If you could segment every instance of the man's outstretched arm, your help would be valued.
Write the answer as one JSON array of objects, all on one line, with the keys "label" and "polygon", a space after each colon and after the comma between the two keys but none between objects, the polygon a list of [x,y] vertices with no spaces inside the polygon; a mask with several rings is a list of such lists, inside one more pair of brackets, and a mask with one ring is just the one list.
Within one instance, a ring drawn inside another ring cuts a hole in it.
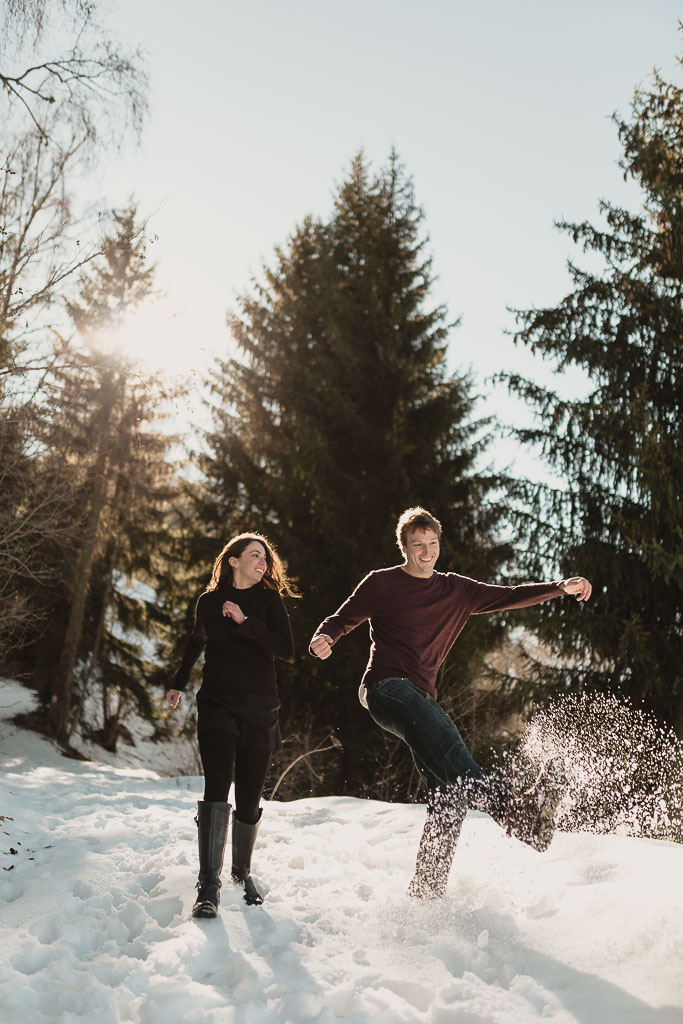
[{"label": "man's outstretched arm", "polygon": [[478,614],[525,608],[562,595],[573,595],[580,601],[588,600],[592,591],[591,583],[583,577],[574,577],[548,583],[535,583],[512,586],[500,586],[481,583],[473,580],[469,581],[470,587],[471,614]]}]

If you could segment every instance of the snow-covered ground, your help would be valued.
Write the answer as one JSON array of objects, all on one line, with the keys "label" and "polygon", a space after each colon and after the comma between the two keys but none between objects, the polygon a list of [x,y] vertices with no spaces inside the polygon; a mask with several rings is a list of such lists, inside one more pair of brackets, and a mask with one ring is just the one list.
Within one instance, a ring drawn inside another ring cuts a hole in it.
[{"label": "snow-covered ground", "polygon": [[[196,867],[194,808],[202,787],[198,778],[166,778],[151,770],[63,759],[45,740],[3,722],[0,727],[0,867],[0,1020],[100,1024],[256,1024],[348,1021],[354,1024],[523,1024],[540,1021],[567,1024],[682,1024],[683,1012],[683,846],[618,836],[559,834],[544,856],[506,838],[488,817],[474,813],[468,817],[456,855],[447,899],[437,904],[417,904],[405,898],[423,818],[424,808],[339,798],[266,803],[253,872],[267,894],[263,907],[247,907],[229,881],[224,888],[219,920],[199,923],[190,918]],[[0,701],[15,713],[27,691],[3,684]]]}]

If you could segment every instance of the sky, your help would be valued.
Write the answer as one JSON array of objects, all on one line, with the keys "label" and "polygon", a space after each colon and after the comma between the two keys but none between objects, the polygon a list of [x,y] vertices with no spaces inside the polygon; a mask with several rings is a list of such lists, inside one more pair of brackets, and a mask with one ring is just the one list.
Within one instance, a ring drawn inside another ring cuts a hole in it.
[{"label": "sky", "polygon": [[[112,207],[134,195],[149,222],[163,299],[131,328],[130,343],[170,374],[201,376],[213,353],[233,351],[225,323],[226,312],[307,214],[329,216],[333,192],[360,148],[378,169],[394,146],[414,182],[417,201],[423,207],[437,279],[432,298],[462,322],[452,333],[448,357],[450,370],[471,368],[480,391],[489,395],[481,410],[514,417],[514,405],[500,386],[495,392],[485,378],[507,367],[547,380],[548,370],[504,335],[515,323],[507,309],[555,304],[569,289],[566,259],[581,257],[569,239],[554,228],[556,219],[597,221],[599,198],[638,207],[639,195],[616,164],[621,153],[611,112],[627,114],[635,86],[645,83],[655,66],[671,79],[681,42],[675,0],[577,0],[572,6],[540,0],[463,2],[459,0],[343,0],[272,0],[181,3],[177,0],[112,0],[107,21],[119,42],[143,48],[151,80],[151,107],[141,143],[105,160],[83,188]],[[578,374],[564,383],[569,390],[583,386]]]},{"label": "sky", "polygon": [[137,746],[123,745],[118,756],[84,745],[92,761],[66,759],[40,735],[16,728],[7,717],[32,706],[36,695],[13,681],[0,680],[0,1004],[3,1020],[50,1024],[333,1024],[629,1024],[679,1024],[683,1017],[683,897],[680,844],[624,834],[598,835],[582,830],[558,831],[547,853],[540,854],[507,835],[485,814],[469,812],[460,835],[445,899],[421,902],[406,898],[426,807],[343,797],[266,801],[252,863],[254,879],[266,897],[262,906],[248,908],[225,870],[218,919],[199,923],[190,917],[197,869],[195,811],[203,780],[195,775],[164,777],[182,741],[156,743],[132,721]]}]

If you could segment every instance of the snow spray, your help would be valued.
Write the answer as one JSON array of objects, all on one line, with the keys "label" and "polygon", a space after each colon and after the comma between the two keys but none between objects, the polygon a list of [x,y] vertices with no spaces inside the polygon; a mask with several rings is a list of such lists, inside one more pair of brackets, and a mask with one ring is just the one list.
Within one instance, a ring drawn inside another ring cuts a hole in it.
[{"label": "snow spray", "polygon": [[525,781],[533,778],[550,758],[561,758],[569,786],[555,816],[557,827],[565,831],[587,831],[600,834],[613,833],[683,842],[683,743],[670,728],[661,725],[648,712],[634,708],[626,698],[614,694],[585,693],[563,696],[533,713],[522,735],[519,750],[512,758],[512,770]]}]

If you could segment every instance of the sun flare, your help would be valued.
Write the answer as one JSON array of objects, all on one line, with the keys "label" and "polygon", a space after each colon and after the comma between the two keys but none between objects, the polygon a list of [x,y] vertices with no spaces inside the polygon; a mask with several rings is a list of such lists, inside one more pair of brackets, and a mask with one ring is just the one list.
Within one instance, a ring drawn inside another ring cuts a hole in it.
[{"label": "sun flare", "polygon": [[207,349],[192,340],[197,333],[196,329],[191,333],[183,315],[163,308],[159,303],[149,308],[139,310],[130,316],[114,331],[100,340],[106,350],[130,359],[151,371],[183,372],[187,370],[188,364],[204,362]]}]

